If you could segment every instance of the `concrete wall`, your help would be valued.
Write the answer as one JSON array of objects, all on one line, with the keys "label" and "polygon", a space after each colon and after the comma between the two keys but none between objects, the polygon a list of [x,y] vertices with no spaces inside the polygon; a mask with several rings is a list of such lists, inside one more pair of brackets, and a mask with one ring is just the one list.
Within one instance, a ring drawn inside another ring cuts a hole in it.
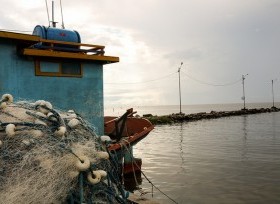
[{"label": "concrete wall", "polygon": [[8,40],[0,39],[0,95],[7,93],[12,94],[16,100],[30,100],[34,101],[39,100],[45,100],[51,102],[55,108],[61,109],[66,111],[71,109],[80,114],[93,125],[96,129],[97,134],[101,135],[104,131],[103,92],[103,68],[101,63],[89,62],[83,63],[83,78],[67,77],[57,77],[35,76],[35,69],[34,60],[17,54],[15,42]]}]

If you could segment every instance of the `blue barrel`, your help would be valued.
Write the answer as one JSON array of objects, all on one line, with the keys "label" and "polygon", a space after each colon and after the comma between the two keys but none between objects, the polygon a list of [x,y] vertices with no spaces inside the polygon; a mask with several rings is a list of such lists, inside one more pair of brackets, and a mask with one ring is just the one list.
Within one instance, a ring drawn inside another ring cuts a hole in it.
[{"label": "blue barrel", "polygon": [[68,42],[81,43],[81,39],[79,34],[77,31],[71,30],[62,29],[50,27],[47,27],[38,25],[34,28],[33,33],[33,35],[35,35],[39,36],[44,39],[51,40]]}]

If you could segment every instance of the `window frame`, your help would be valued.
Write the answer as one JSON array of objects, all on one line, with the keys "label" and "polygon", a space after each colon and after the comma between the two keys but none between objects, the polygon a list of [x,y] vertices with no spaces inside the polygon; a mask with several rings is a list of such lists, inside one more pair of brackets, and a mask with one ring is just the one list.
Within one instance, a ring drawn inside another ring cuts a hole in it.
[{"label": "window frame", "polygon": [[[82,78],[83,76],[83,65],[80,61],[72,60],[58,60],[40,59],[36,59],[34,60],[35,70],[35,76],[41,76],[58,77],[71,77]],[[62,64],[66,62],[71,62],[71,61],[75,63],[79,63],[80,67],[80,73],[78,74],[63,74],[62,71]],[[41,69],[41,62],[44,62],[57,63],[59,67],[58,66],[59,70],[58,72],[42,72]]]}]

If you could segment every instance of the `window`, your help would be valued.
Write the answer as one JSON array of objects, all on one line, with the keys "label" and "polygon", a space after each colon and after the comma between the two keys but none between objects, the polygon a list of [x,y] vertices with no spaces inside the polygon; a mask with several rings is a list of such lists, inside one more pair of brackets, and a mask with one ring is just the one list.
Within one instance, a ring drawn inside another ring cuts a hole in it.
[{"label": "window", "polygon": [[36,61],[35,59],[35,75],[38,76],[44,76],[71,77],[82,77],[82,66],[80,62],[76,61],[51,61],[41,60],[37,59]]}]

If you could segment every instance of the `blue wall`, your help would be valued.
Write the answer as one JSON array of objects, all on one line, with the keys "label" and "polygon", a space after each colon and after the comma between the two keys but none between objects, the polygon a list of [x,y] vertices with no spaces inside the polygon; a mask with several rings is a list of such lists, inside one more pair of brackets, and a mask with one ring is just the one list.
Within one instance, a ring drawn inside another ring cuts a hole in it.
[{"label": "blue wall", "polygon": [[16,100],[30,100],[34,101],[39,100],[45,100],[51,102],[55,108],[61,109],[66,111],[71,109],[83,116],[87,120],[96,128],[97,134],[101,135],[104,131],[103,93],[103,68],[102,64],[94,62],[88,62],[82,63],[83,69],[83,78],[65,77],[57,77],[35,76],[35,69],[34,60],[17,54],[15,42],[7,40],[0,39],[0,95],[8,93],[12,94]]}]

